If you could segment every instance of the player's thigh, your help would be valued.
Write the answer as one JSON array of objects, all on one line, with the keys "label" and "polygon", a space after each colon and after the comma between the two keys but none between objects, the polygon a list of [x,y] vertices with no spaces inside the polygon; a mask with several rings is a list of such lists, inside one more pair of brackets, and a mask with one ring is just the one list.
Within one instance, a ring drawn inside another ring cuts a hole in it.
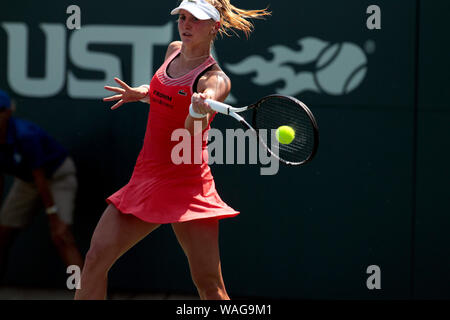
[{"label": "player's thigh", "polygon": [[218,240],[219,228],[219,220],[214,218],[212,219],[202,219],[179,223],[172,224],[173,229],[179,242],[187,256],[193,277],[200,276],[205,276],[220,277],[220,257]]},{"label": "player's thigh", "polygon": [[114,205],[110,204],[106,209],[100,219],[95,229],[91,240],[90,255],[97,260],[98,259],[105,259],[105,262],[110,262],[118,258],[142,239],[159,226],[159,224],[149,223],[141,220],[134,216],[135,215],[121,213]]}]

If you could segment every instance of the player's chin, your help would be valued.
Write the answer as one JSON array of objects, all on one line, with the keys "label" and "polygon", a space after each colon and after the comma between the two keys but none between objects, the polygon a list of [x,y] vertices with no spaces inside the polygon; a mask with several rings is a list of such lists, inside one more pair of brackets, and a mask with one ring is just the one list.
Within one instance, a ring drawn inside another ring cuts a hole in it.
[{"label": "player's chin", "polygon": [[180,36],[180,37],[183,42],[187,41],[191,42],[193,39],[193,35],[181,33]]}]

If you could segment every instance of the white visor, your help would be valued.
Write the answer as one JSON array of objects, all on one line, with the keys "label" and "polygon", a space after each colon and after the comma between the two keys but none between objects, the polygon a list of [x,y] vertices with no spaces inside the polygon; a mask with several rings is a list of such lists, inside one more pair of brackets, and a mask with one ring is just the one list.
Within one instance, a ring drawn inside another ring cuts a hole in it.
[{"label": "white visor", "polygon": [[204,0],[184,0],[179,6],[171,11],[171,15],[177,15],[181,9],[183,9],[189,12],[198,19],[203,20],[207,20],[212,19],[215,21],[220,21],[220,14],[218,10],[212,5]]}]

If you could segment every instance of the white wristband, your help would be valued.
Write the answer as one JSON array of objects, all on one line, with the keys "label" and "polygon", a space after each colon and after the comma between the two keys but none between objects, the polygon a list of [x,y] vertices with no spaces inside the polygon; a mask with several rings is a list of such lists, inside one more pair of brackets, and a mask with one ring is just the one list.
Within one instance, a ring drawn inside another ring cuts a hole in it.
[{"label": "white wristband", "polygon": [[200,114],[194,111],[192,105],[192,103],[189,108],[189,115],[190,113],[191,117],[196,118],[203,118],[207,116],[207,114]]},{"label": "white wristband", "polygon": [[148,84],[147,86],[146,84],[144,85],[139,86],[141,87],[145,87],[147,90],[147,95],[143,98],[138,101],[145,103],[149,103],[149,97],[148,92],[150,88]]},{"label": "white wristband", "polygon": [[46,212],[48,216],[49,215],[56,214],[58,211],[58,207],[57,209],[56,205],[53,205],[53,206],[46,208]]}]

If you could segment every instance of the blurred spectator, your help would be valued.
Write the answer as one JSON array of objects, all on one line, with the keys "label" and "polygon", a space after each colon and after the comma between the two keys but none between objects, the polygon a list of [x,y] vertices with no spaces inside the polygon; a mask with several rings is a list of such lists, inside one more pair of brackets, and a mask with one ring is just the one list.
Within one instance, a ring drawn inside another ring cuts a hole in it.
[{"label": "blurred spectator", "polygon": [[[77,187],[76,169],[74,163],[65,149],[44,131],[36,125],[27,121],[12,117],[15,107],[7,93],[0,89],[0,236],[0,281],[2,279],[6,270],[8,253],[18,232],[23,228],[30,224],[34,215],[40,212],[40,208],[44,207],[47,214],[52,240],[61,258],[66,265],[77,265],[81,268],[83,264],[82,256],[76,246],[74,238],[70,229],[73,222],[74,203]],[[3,204],[4,174],[14,176],[14,181],[10,191]]]}]

